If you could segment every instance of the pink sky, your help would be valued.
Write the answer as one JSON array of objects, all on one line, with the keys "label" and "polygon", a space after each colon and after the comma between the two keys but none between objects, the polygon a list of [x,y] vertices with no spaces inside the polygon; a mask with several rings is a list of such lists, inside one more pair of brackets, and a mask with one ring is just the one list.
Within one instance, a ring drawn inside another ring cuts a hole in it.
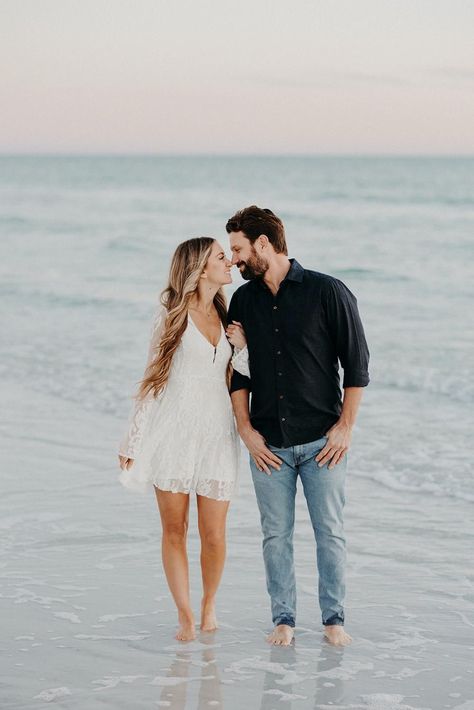
[{"label": "pink sky", "polygon": [[1,0],[0,152],[223,153],[404,153],[474,154],[474,56],[472,37],[474,2],[462,0],[450,3],[439,0],[293,0],[187,1],[141,0]]}]

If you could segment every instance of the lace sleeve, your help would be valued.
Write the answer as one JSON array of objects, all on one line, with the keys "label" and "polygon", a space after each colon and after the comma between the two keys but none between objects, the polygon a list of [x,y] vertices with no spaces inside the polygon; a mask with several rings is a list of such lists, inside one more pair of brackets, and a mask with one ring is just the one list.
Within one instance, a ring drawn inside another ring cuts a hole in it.
[{"label": "lace sleeve", "polygon": [[[149,392],[144,398],[136,398],[132,407],[129,418],[128,428],[121,441],[119,447],[119,454],[130,459],[135,459],[140,450],[143,434],[154,398],[153,392]],[[147,360],[145,371],[153,359],[160,341],[167,313],[164,307],[161,305],[155,315],[151,329]]]},{"label": "lace sleeve", "polygon": [[241,374],[247,377],[250,377],[249,365],[248,352],[248,348],[246,344],[243,349],[234,348],[234,352],[232,356],[232,364],[233,368]]}]

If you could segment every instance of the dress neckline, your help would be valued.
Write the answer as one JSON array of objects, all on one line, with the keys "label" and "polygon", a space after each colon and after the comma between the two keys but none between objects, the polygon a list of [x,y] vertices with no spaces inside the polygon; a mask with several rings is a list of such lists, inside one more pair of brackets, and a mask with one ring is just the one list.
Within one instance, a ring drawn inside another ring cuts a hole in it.
[{"label": "dress neckline", "polygon": [[223,328],[222,321],[220,321],[220,336],[218,341],[216,345],[213,344],[202,332],[195,323],[188,310],[188,321],[190,320],[192,324],[196,330],[207,343],[215,350],[219,345],[222,339]]}]

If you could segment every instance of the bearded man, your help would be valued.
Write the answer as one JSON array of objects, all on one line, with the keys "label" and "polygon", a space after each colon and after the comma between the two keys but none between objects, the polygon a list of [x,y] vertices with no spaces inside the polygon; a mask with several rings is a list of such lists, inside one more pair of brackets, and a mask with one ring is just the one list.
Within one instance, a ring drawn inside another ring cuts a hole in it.
[{"label": "bearded man", "polygon": [[[325,637],[333,645],[347,645],[352,639],[344,630],[345,563],[346,559],[343,523],[344,493],[348,449],[364,387],[369,383],[368,367],[369,353],[355,297],[341,281],[331,276],[303,268],[295,259],[289,259],[283,223],[271,210],[250,206],[236,213],[227,223],[233,263],[248,282],[233,293],[228,314],[228,334],[241,325],[247,338],[250,378],[234,371],[231,384],[231,396],[239,433],[250,454],[251,471],[260,513],[263,538],[263,554],[274,629],[268,640],[274,645],[289,645],[293,639],[296,616],[296,590],[293,555],[296,484],[300,476],[315,537],[319,578],[319,600]],[[342,395],[339,376],[339,365],[344,371]]]}]

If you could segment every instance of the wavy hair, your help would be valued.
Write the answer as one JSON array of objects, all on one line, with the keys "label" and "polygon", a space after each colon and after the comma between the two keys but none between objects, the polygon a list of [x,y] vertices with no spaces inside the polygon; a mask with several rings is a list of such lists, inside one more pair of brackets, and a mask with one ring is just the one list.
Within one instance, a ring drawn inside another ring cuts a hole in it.
[{"label": "wavy hair", "polygon": [[[188,311],[190,302],[198,287],[199,281],[209,258],[215,239],[208,237],[200,237],[187,240],[178,245],[172,258],[167,286],[160,295],[160,302],[165,307],[167,314],[162,334],[153,359],[147,368],[137,394],[137,398],[142,398],[152,391],[155,398],[163,391],[168,380],[173,357],[180,343],[188,323]],[[227,311],[226,298],[221,287],[215,295],[213,301],[221,321],[225,329],[227,322]],[[227,369],[227,383],[230,383],[231,368],[230,363]]]}]

